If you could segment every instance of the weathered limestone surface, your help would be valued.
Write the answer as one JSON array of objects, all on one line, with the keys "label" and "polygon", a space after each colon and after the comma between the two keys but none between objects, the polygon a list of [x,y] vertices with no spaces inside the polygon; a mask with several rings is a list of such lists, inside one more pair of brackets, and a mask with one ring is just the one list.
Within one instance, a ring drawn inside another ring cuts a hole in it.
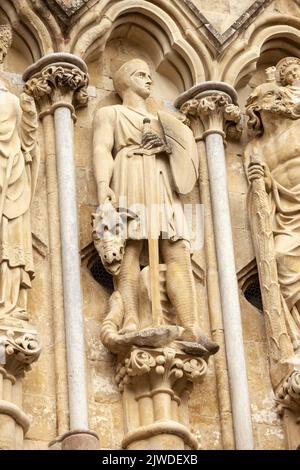
[{"label": "weathered limestone surface", "polygon": [[193,0],[193,2],[201,12],[218,32],[222,34],[250,7],[255,3],[255,0],[241,0],[239,3],[234,0],[214,0],[209,3],[204,0]]},{"label": "weathered limestone surface", "polygon": [[[246,299],[247,288],[254,284],[251,300],[257,301],[257,269],[247,205],[248,182],[244,164],[244,151],[249,141],[245,112],[246,100],[257,86],[266,82],[265,68],[276,65],[283,57],[298,56],[300,40],[300,3],[293,0],[270,0],[238,28],[225,33],[255,2],[248,0],[209,1],[195,0],[190,2],[161,0],[138,2],[128,11],[122,11],[123,2],[68,1],[28,2],[22,6],[22,19],[19,23],[21,1],[9,0],[0,5],[0,25],[9,22],[18,30],[0,76],[11,93],[19,97],[23,90],[22,75],[25,69],[47,54],[55,52],[70,52],[85,60],[89,71],[88,106],[77,109],[74,136],[78,220],[87,376],[89,428],[98,434],[102,449],[120,449],[127,431],[124,426],[122,395],[115,380],[116,358],[101,343],[100,330],[106,316],[108,302],[112,291],[111,279],[99,282],[92,276],[91,269],[98,256],[93,244],[91,218],[98,205],[97,189],[93,167],[93,136],[92,123],[96,110],[104,106],[122,103],[115,92],[112,78],[117,69],[127,60],[137,57],[149,63],[153,79],[152,94],[147,103],[149,112],[154,113],[161,108],[175,113],[174,102],[179,95],[201,81],[211,80],[224,81],[236,89],[243,118],[243,135],[236,141],[227,140],[225,151],[236,272],[237,276],[255,449],[289,449],[285,422],[277,413],[268,360],[268,340],[263,312]],[[23,380],[23,409],[31,422],[23,444],[24,449],[47,449],[50,442],[69,430],[69,409],[67,390],[64,329],[59,327],[63,310],[59,226],[62,220],[49,218],[50,213],[58,213],[56,168],[49,168],[55,160],[55,141],[51,142],[49,118],[41,116],[38,134],[41,158],[35,195],[31,207],[31,224],[35,273],[28,299],[28,317],[38,333],[42,349],[39,359],[26,374]],[[199,326],[221,346],[218,355],[210,358],[207,372],[201,383],[195,383],[188,402],[190,431],[196,438],[199,449],[235,448],[222,316],[213,314],[220,303],[214,232],[208,230],[210,237],[203,249],[193,255],[192,261],[197,297]],[[187,202],[205,202],[206,218],[212,219],[208,176],[203,169],[206,158],[202,137],[203,129],[199,126],[194,129],[200,156],[200,180],[192,193],[185,197]],[[187,6],[191,2],[211,24],[216,34]],[[58,260],[54,270],[53,259]]]}]

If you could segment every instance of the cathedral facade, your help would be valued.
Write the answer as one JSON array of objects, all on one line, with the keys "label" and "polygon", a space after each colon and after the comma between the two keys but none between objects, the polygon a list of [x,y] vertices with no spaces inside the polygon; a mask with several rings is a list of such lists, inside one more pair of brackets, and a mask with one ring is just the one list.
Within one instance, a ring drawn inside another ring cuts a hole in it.
[{"label": "cathedral facade", "polygon": [[0,11],[0,449],[11,450],[123,450],[294,450],[300,446],[300,132],[300,1],[291,0],[1,0]]}]

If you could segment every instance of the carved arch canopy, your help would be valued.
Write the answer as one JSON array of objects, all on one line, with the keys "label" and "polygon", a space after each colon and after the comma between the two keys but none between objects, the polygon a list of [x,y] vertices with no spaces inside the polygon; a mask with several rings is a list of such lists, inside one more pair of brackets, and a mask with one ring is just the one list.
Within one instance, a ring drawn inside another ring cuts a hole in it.
[{"label": "carved arch canopy", "polygon": [[232,18],[236,21],[221,35],[212,18],[206,18],[202,0],[142,0],[138,1],[128,0],[115,1],[77,0],[2,0],[0,7],[0,21],[13,25],[14,37],[14,46],[27,61],[27,65],[35,62],[44,55],[55,52],[70,52],[86,60],[102,52],[110,38],[123,28],[134,26],[135,30],[141,29],[146,38],[150,38],[155,51],[156,68],[180,70],[182,77],[178,78],[186,89],[190,86],[204,80],[222,80],[235,86],[252,72],[266,50],[278,50],[282,48],[282,38],[287,49],[286,55],[295,56],[298,50],[300,22],[296,16],[280,14],[274,11],[272,0],[258,0],[245,3],[245,10],[239,18]]}]

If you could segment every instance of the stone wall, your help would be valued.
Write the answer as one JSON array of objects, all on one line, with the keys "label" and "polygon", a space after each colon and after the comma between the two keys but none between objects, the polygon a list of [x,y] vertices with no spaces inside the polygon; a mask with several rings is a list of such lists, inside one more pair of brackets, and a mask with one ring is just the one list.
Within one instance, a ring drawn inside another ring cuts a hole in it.
[{"label": "stone wall", "polygon": [[[98,256],[93,246],[91,231],[91,215],[97,207],[97,197],[92,164],[92,126],[94,113],[99,107],[120,102],[113,88],[112,76],[121,63],[133,57],[143,58],[151,65],[154,83],[153,96],[148,104],[150,113],[162,108],[175,113],[173,102],[187,87],[199,81],[199,77],[227,81],[236,88],[243,113],[247,96],[256,85],[265,81],[264,68],[277,62],[286,55],[296,55],[300,41],[299,6],[295,0],[256,2],[248,0],[206,1],[199,0],[166,2],[158,1],[148,2],[163,10],[170,20],[167,28],[143,10],[144,6],[136,6],[128,12],[128,22],[122,22],[105,36],[99,25],[103,18],[99,2],[85,2],[83,16],[79,15],[81,2],[68,2],[64,0],[60,20],[54,28],[54,20],[36,23],[42,37],[51,38],[54,45],[50,47],[43,45],[42,55],[60,50],[78,54],[72,42],[79,44],[78,35],[83,34],[88,48],[81,54],[87,64],[90,78],[88,106],[77,110],[77,121],[74,128],[77,202],[79,221],[79,233],[87,373],[89,404],[90,428],[98,434],[102,449],[120,449],[124,433],[121,396],[114,379],[115,357],[101,344],[99,332],[106,313],[110,292],[108,287],[100,284],[91,274],[91,266]],[[244,277],[255,261],[246,203],[248,188],[243,161],[243,150],[248,140],[245,118],[242,140],[236,143],[227,143],[226,160],[237,274],[239,282],[240,299],[255,449],[288,449],[281,420],[276,413],[274,395],[270,381],[266,337],[263,313],[248,302],[244,294]],[[46,155],[42,125],[39,136],[42,157],[37,188],[31,212],[36,275],[29,298],[30,320],[39,332],[43,349],[38,361],[26,375],[23,386],[23,406],[32,423],[23,445],[25,449],[46,449],[50,441],[58,437],[58,414],[68,416],[68,409],[57,410],[57,364],[54,356],[55,348],[60,348],[63,339],[55,337],[52,301],[51,273],[49,235],[52,221],[48,219],[47,205],[49,198],[46,181]],[[215,357],[210,357],[208,373],[203,382],[194,387],[189,404],[191,430],[196,436],[200,449],[218,450],[223,448],[221,419],[227,419],[232,433],[231,409],[220,411]],[[20,48],[20,37],[26,33],[16,27],[14,43],[1,76],[14,94],[19,95],[23,86],[21,76],[25,69],[36,60]],[[211,334],[211,321],[208,303],[207,281],[195,275],[199,308],[199,322],[207,333]],[[222,46],[220,38],[255,2],[260,13],[242,31],[236,31]],[[283,21],[277,32],[256,43],[256,36],[279,14],[290,15],[294,30],[285,34]],[[195,6],[219,34],[213,37],[211,28],[205,29],[202,21],[193,12]],[[195,255],[195,264],[205,273],[204,251]],[[73,21],[72,10],[79,22],[67,29],[65,14]],[[201,203],[198,185],[189,200]],[[172,31],[174,17],[181,18],[182,22],[176,31]],[[195,52],[195,56],[187,57],[189,48],[182,45],[185,40]],[[7,22],[2,5],[0,7],[0,23]],[[63,22],[68,33],[58,34],[59,26]],[[199,58],[203,69],[194,70]],[[225,358],[224,344],[219,353]],[[132,15],[137,15],[138,21],[134,22]],[[247,63],[247,53],[253,54]],[[83,50],[84,40],[77,51]],[[19,2],[9,1],[13,6]],[[239,63],[245,55],[244,64]],[[51,11],[58,11],[56,5]],[[160,30],[161,36],[155,35]]]}]

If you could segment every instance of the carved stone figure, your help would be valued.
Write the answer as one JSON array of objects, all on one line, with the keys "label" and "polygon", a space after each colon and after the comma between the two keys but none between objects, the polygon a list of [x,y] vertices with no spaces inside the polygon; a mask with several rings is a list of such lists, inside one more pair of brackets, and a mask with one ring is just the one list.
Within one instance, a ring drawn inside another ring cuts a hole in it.
[{"label": "carved stone figure", "polygon": [[[270,228],[272,241],[269,234],[257,233],[254,241],[259,245],[264,237],[268,237],[269,243],[274,243],[274,253],[280,290],[281,305],[275,307],[284,313],[286,328],[296,353],[298,353],[300,344],[300,211],[299,207],[300,197],[300,155],[299,151],[300,111],[299,105],[300,101],[300,60],[295,58],[286,58],[279,62],[276,69],[277,83],[272,70],[267,83],[258,86],[250,96],[247,103],[247,113],[250,118],[249,125],[257,135],[246,148],[245,157],[250,183],[263,177],[265,187],[268,197],[264,206],[271,220]],[[261,198],[262,192],[255,191],[250,194],[249,205],[252,221],[257,216],[263,217],[261,211],[255,209],[254,198]],[[288,354],[288,347],[283,347],[284,337],[284,330],[280,329],[276,332],[273,326],[273,345],[274,349],[277,340],[278,349],[282,348],[286,350],[285,359]],[[270,269],[269,287],[263,279],[262,289],[269,288],[269,292],[273,292],[276,284],[276,273]],[[266,249],[262,250],[262,244],[259,255],[261,264],[267,263],[266,254]],[[269,263],[271,254],[270,250]]]},{"label": "carved stone figure", "polygon": [[[30,221],[30,207],[36,183],[39,160],[39,155],[36,143],[36,136],[38,124],[34,99],[25,93],[22,93],[19,100],[14,94],[10,93],[2,81],[0,81],[0,185],[1,189],[0,200],[0,320],[8,316],[27,320],[27,289],[31,287],[31,281],[34,275]],[[10,28],[3,25],[0,29],[0,61],[2,64],[12,40]]]},{"label": "carved stone figure", "polygon": [[218,346],[206,338],[197,325],[197,309],[195,288],[190,258],[190,236],[180,197],[193,189],[198,176],[198,158],[192,131],[173,115],[160,111],[156,116],[149,113],[146,106],[146,100],[149,96],[152,80],[148,65],[143,61],[135,59],[124,64],[116,73],[114,79],[115,88],[122,100],[123,104],[104,107],[97,111],[94,122],[94,164],[100,207],[111,202],[119,212],[125,209],[130,215],[127,221],[126,248],[119,273],[114,277],[115,287],[120,295],[111,297],[111,311],[124,309],[123,320],[117,319],[119,334],[134,334],[142,329],[141,316],[142,304],[140,292],[141,286],[141,267],[149,265],[150,298],[152,315],[152,327],[161,327],[165,322],[162,313],[160,274],[164,272],[165,280],[164,284],[167,295],[176,312],[176,325],[182,328],[174,330],[178,338],[183,330],[182,340],[199,342],[207,348],[216,351]]},{"label": "carved stone figure", "polygon": [[93,216],[93,237],[95,246],[100,256],[102,263],[106,270],[108,272],[113,275],[119,274],[124,253],[126,240],[124,232],[124,226],[122,218],[119,212],[115,210],[112,204],[108,202],[99,207],[97,212]]}]

